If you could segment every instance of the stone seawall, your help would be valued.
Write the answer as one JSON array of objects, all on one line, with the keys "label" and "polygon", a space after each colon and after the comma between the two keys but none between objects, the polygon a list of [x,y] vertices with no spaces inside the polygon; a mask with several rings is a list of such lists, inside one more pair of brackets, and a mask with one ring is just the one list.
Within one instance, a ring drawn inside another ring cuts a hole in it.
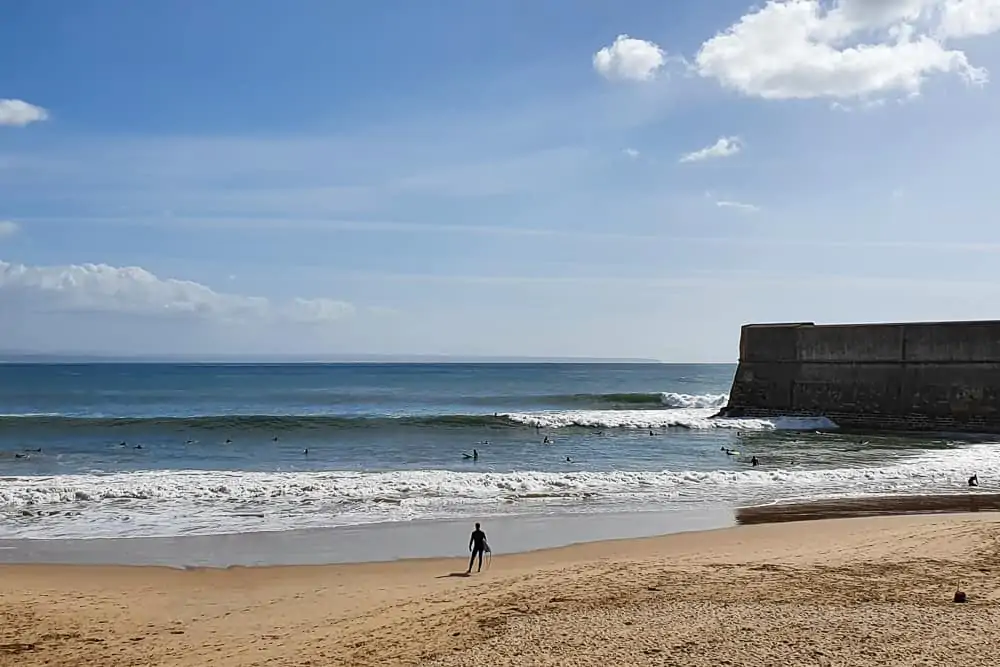
[{"label": "stone seawall", "polygon": [[781,415],[826,416],[846,428],[885,430],[941,431],[1000,433],[1000,321],[842,325],[815,325],[811,323],[745,325],[742,329],[739,364],[727,406],[721,413],[727,416],[766,417]]}]

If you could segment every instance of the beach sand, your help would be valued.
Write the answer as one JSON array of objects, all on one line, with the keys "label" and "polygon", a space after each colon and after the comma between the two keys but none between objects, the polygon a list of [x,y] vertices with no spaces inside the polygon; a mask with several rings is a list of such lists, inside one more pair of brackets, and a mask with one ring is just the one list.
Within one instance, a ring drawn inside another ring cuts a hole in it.
[{"label": "beach sand", "polygon": [[[653,538],[594,543],[495,558],[487,572],[469,577],[448,575],[465,571],[465,560],[417,560],[375,564],[194,570],[117,566],[7,565],[0,568],[0,666],[157,665],[229,667],[239,665],[438,665],[442,666],[709,665],[927,665],[997,665],[1000,635],[1000,515],[982,512],[771,523]],[[952,602],[958,582],[969,596],[966,605]]]}]

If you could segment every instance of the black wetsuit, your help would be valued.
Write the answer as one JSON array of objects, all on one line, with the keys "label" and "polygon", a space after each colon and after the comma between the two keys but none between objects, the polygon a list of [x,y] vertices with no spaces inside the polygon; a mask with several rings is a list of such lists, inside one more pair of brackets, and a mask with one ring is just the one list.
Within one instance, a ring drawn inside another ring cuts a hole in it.
[{"label": "black wetsuit", "polygon": [[472,552],[469,564],[468,571],[471,572],[473,564],[478,554],[479,559],[477,571],[481,571],[482,567],[483,555],[486,549],[487,543],[486,533],[478,529],[472,532],[470,539],[470,548]]}]

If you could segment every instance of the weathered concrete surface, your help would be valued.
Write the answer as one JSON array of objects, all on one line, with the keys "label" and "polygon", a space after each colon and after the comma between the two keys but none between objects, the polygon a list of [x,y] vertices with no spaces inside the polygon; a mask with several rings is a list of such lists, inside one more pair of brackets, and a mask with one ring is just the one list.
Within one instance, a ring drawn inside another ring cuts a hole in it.
[{"label": "weathered concrete surface", "polygon": [[922,430],[1000,433],[1000,321],[918,323],[817,326],[811,323],[747,325],[742,328],[739,363],[725,416],[815,415],[829,417],[843,427],[902,430]]}]

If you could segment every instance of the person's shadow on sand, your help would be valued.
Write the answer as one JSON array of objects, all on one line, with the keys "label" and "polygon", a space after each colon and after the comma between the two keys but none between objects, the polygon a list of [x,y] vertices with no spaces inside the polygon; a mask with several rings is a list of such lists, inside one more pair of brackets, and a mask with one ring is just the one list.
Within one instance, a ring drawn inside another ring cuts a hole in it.
[{"label": "person's shadow on sand", "polygon": [[435,577],[439,579],[444,578],[455,578],[453,577],[467,578],[471,576],[471,574],[463,571],[464,572],[452,572],[446,575],[442,575]]}]

